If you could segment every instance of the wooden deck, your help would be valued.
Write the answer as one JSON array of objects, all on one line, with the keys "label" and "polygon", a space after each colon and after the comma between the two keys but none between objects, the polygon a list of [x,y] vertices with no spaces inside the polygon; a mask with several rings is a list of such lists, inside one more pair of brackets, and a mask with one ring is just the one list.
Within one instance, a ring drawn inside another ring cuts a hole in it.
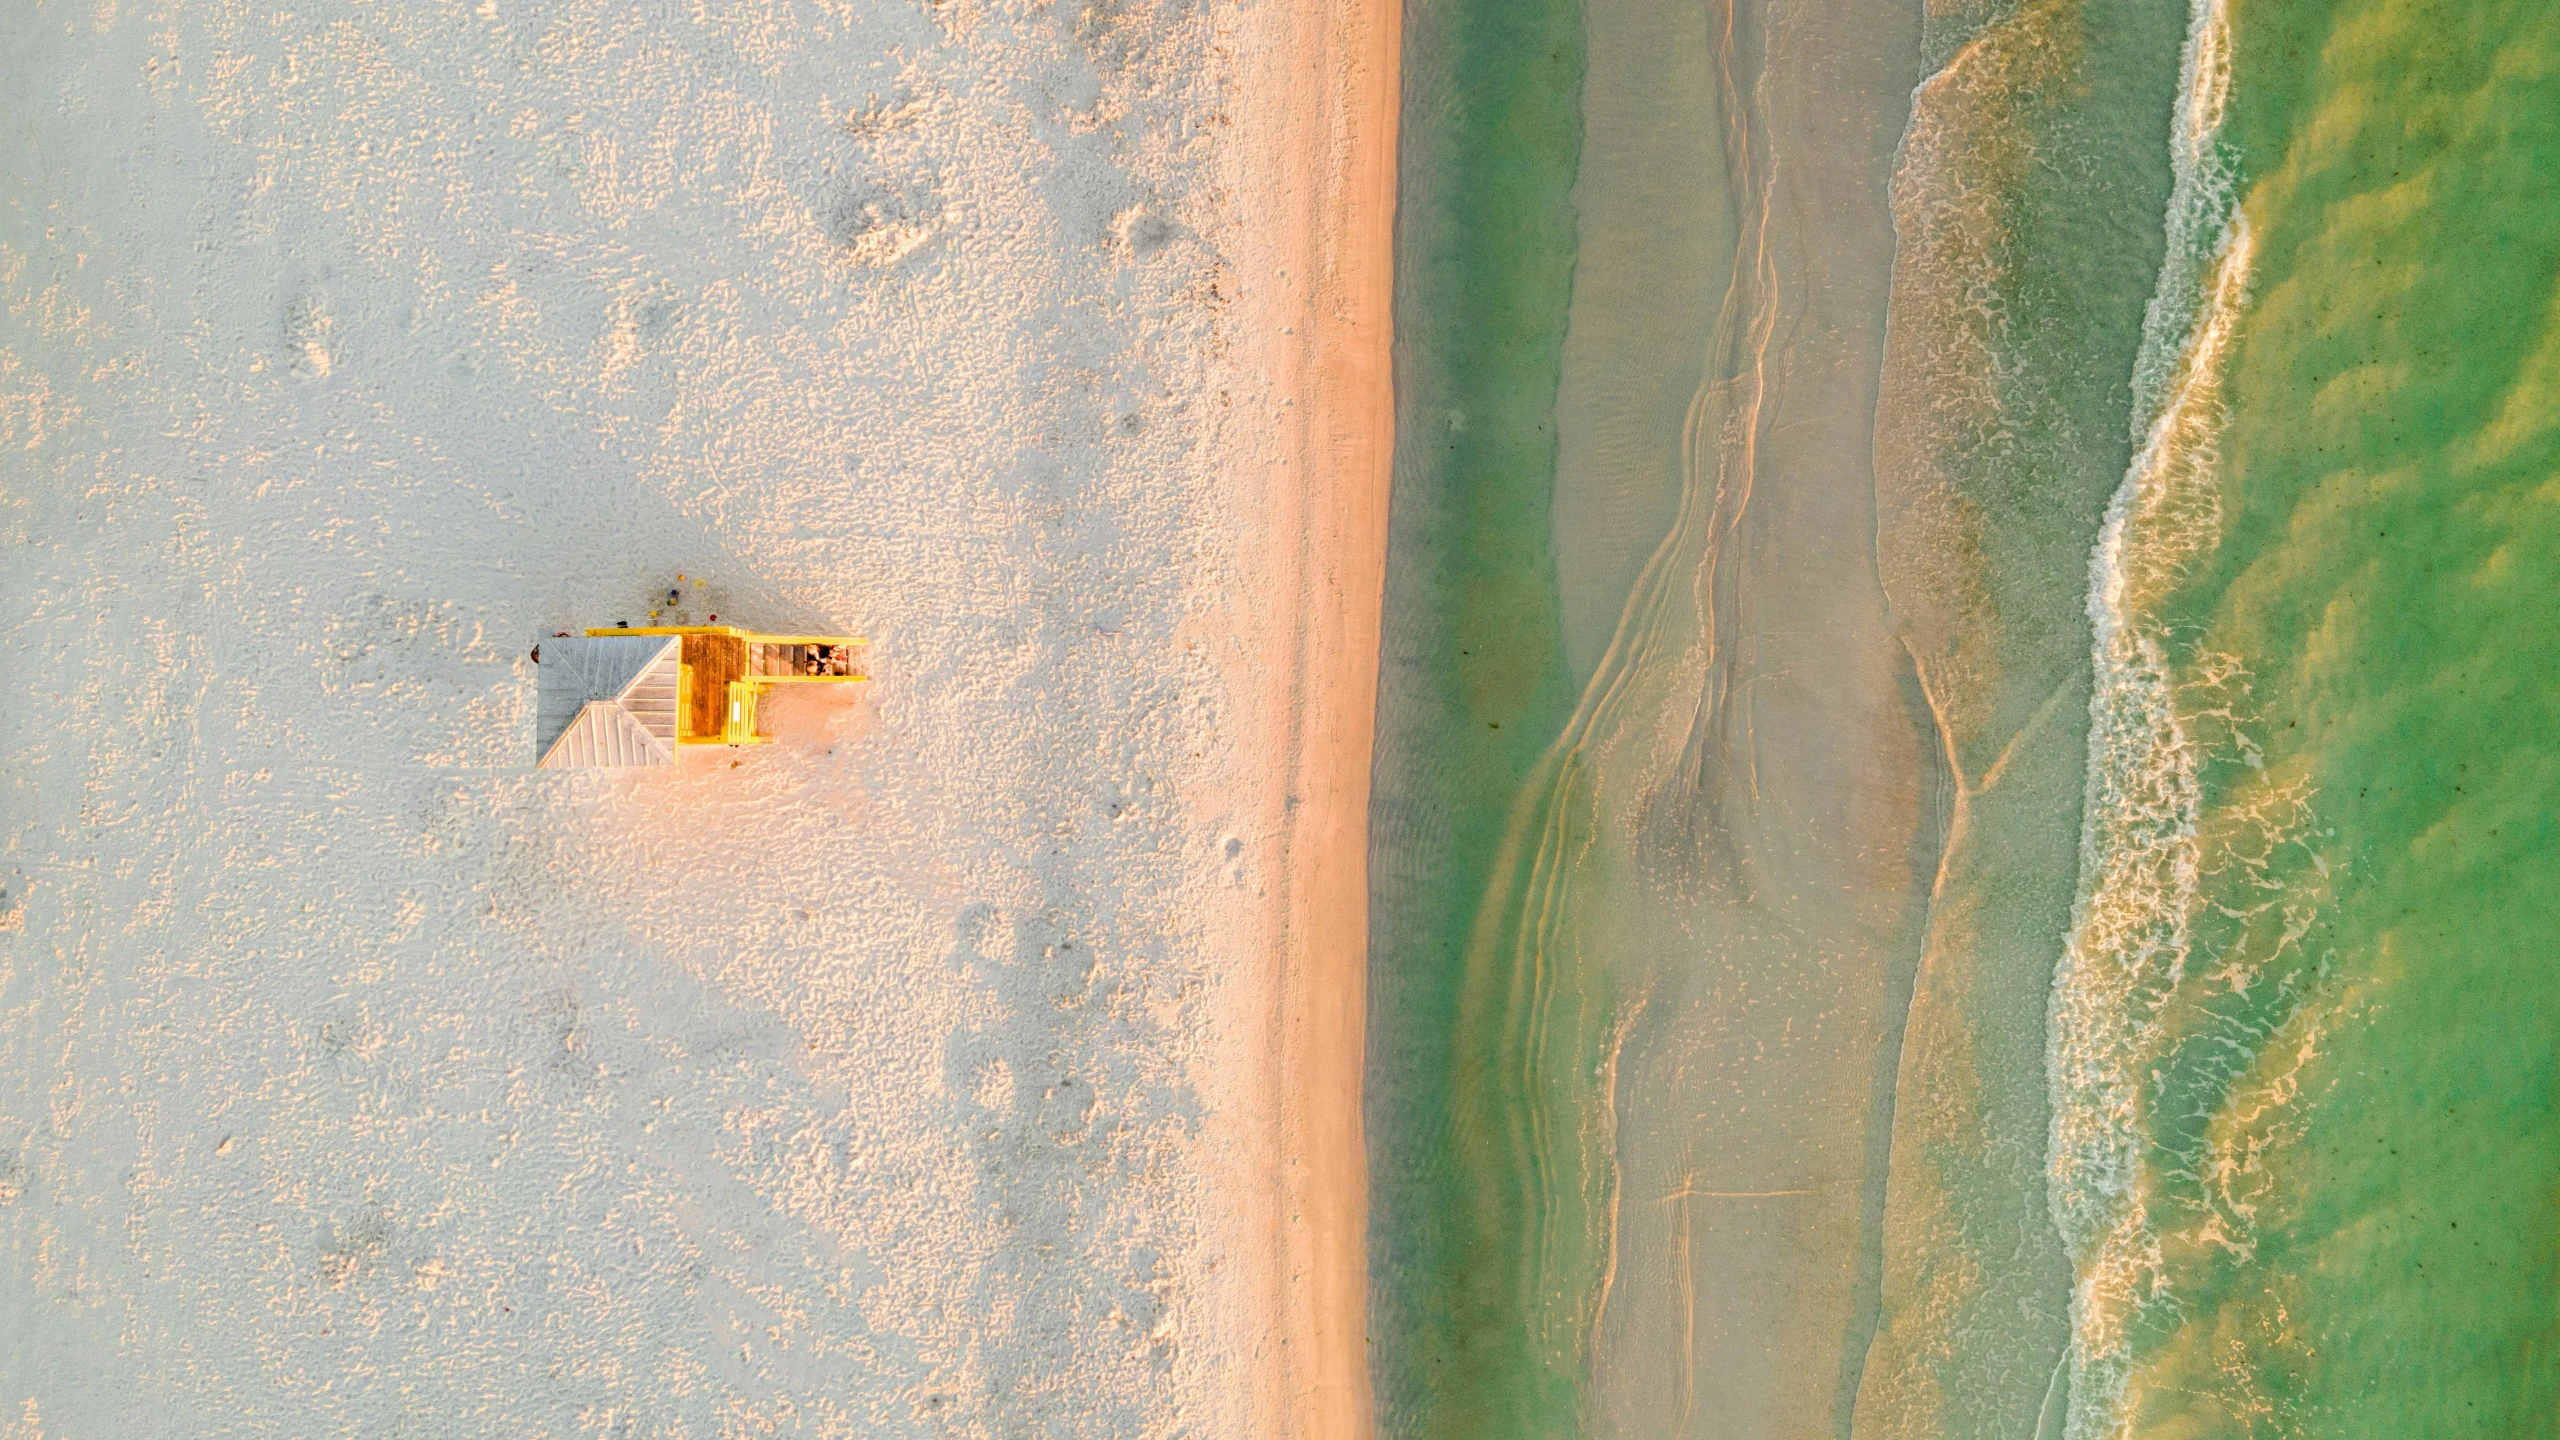
[{"label": "wooden deck", "polygon": [[749,642],[740,637],[711,634],[685,634],[683,638],[682,664],[689,670],[689,693],[679,742],[718,743],[723,735],[730,681],[746,678]]}]

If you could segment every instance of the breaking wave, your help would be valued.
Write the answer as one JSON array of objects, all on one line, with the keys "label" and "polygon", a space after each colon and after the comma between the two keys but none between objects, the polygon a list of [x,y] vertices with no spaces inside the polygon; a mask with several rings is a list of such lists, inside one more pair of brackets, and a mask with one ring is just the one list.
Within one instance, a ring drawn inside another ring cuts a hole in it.
[{"label": "breaking wave", "polygon": [[2074,1267],[2066,1435],[2074,1440],[2127,1433],[2138,1341],[2178,1322],[2180,1255],[2248,1259],[2255,1205],[2269,1183],[2264,1160],[2290,1124],[2291,1078],[2319,1038],[2294,1025],[2290,1063],[2267,1043],[2295,1017],[2318,968],[2302,950],[2326,875],[2308,782],[2265,772],[2245,665],[2178,632],[2164,611],[2178,584],[2220,541],[2225,371],[2248,295],[2253,242],[2220,133],[2229,91],[2229,34],[2223,0],[2195,0],[2182,59],[2167,251],[2133,378],[2138,451],[2111,503],[2093,558],[2089,610],[2094,630],[2095,680],[2080,889],[2050,1002],[2048,1068],[2053,1101],[2048,1200]]}]

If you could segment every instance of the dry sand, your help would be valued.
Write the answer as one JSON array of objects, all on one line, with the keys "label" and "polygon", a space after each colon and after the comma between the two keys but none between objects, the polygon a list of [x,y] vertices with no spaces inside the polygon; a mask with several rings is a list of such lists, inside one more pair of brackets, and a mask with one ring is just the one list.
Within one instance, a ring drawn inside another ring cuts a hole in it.
[{"label": "dry sand", "polygon": [[1250,948],[1281,954],[1278,1049],[1270,1059],[1270,1091],[1279,1096],[1273,1183],[1255,1188],[1283,1197],[1270,1264],[1277,1353],[1261,1373],[1265,1435],[1365,1436],[1371,1424],[1366,1348],[1366,1159],[1362,1125],[1367,939],[1367,821],[1393,429],[1390,338],[1400,11],[1385,0],[1325,0],[1263,8],[1238,116],[1244,125],[1288,137],[1269,152],[1287,158],[1272,183],[1243,192],[1253,267],[1272,278],[1244,292],[1244,310],[1274,349],[1260,372],[1274,378],[1275,426],[1263,475],[1272,508],[1269,630],[1233,654],[1259,687],[1261,713],[1284,718],[1286,766],[1266,773],[1258,799],[1281,856],[1271,936]]},{"label": "dry sand", "polygon": [[[0,751],[0,1424],[31,1434],[565,1433],[1119,1436],[1354,1434],[1364,1425],[1358,1110],[1362,833],[1386,461],[1385,267],[1395,79],[1391,7],[847,5],[486,4],[46,8],[12,38],[0,259],[0,683],[15,708]],[[784,705],[782,744],[649,773],[531,773],[532,637],[636,610],[678,571],[708,574],[724,620],[872,636],[875,683],[851,701]]]}]

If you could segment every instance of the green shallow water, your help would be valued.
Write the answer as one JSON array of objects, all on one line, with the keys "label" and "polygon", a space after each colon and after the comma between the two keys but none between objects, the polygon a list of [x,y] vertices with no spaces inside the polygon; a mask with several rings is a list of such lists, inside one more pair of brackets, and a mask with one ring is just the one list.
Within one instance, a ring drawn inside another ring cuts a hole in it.
[{"label": "green shallow water", "polygon": [[2252,262],[2228,357],[2205,543],[2151,599],[2182,718],[2196,741],[2198,888],[2185,975],[2150,998],[2137,1194],[2155,1219],[2157,1301],[2118,1302],[2128,1367],[2120,1401],[2081,1415],[2088,1432],[2157,1436],[2505,1436],[2547,1433],[2560,1409],[2560,1114],[2560,972],[2549,963],[2560,925],[2560,764],[2550,744],[2560,711],[2560,232],[2550,222],[2550,178],[2560,165],[2560,13],[2534,3],[2241,2],[2234,5],[2227,151],[2240,177]]},{"label": "green shallow water", "polygon": [[[1723,21],[1633,3],[1580,15],[1469,5],[1409,16],[1399,316],[1399,446],[1373,817],[1372,1204],[1381,1411],[1395,1434],[1739,1435],[1839,1430],[1873,1324],[1890,1060],[1916,940],[1931,775],[1874,570],[1870,418],[1889,276],[1888,155],[1907,108],[1916,13],[1883,0],[1820,12],[1753,6]],[[1578,98],[1556,82],[1569,57],[1590,87]],[[1667,157],[1666,179],[1613,142]]]},{"label": "green shallow water", "polygon": [[1854,1427],[1859,1437],[2034,1436],[2060,1419],[2055,1373],[2067,1339],[2068,1264],[2048,1206],[2045,1018],[2052,971],[2073,902],[2090,699],[2089,556],[2101,517],[2132,456],[2130,377],[2163,254],[2173,92],[2187,11],[2184,0],[2038,0],[1936,14],[1923,38],[1932,73],[1918,91],[1895,188],[1898,260],[1876,440],[1881,572],[1946,747],[1956,795],[1897,1077],[1881,1323],[1867,1359]]},{"label": "green shallow water", "polygon": [[1572,709],[1549,520],[1557,445],[1554,413],[1573,270],[1583,33],[1575,0],[1418,0],[1406,8],[1396,301],[1397,435],[1371,833],[1372,938],[1368,1108],[1372,1185],[1372,1365],[1383,1434],[1492,1436],[1569,1434],[1575,1412],[1574,1355],[1556,1351],[1541,1318],[1552,1299],[1526,1260],[1525,1238],[1553,1221],[1544,1192],[1521,1183],[1520,1131],[1544,1091],[1503,1070],[1508,1041],[1468,1008],[1467,941],[1515,798]]}]

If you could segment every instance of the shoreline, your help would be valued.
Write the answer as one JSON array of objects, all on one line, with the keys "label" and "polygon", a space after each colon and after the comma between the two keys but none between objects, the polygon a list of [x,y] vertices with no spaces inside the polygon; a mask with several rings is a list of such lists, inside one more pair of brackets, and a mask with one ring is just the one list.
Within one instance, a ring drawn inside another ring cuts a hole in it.
[{"label": "shoreline", "polygon": [[1240,353],[1232,363],[1271,388],[1235,401],[1265,407],[1270,430],[1254,436],[1262,554],[1240,566],[1235,616],[1243,645],[1225,661],[1235,693],[1250,696],[1273,759],[1238,800],[1274,849],[1270,895],[1247,953],[1272,958],[1269,984],[1249,1001],[1266,1008],[1250,1073],[1274,1100],[1236,1110],[1262,1132],[1235,1137],[1273,1216],[1239,1215],[1256,1319],[1249,1409],[1253,1434],[1357,1437],[1372,1431],[1367,1329],[1367,1163],[1362,1120],[1367,980],[1367,834],[1394,415],[1390,362],[1400,13],[1394,5],[1334,0],[1314,8],[1274,7],[1245,17],[1236,69],[1238,121],[1251,139],[1230,153],[1231,165],[1264,167],[1231,175]]}]

